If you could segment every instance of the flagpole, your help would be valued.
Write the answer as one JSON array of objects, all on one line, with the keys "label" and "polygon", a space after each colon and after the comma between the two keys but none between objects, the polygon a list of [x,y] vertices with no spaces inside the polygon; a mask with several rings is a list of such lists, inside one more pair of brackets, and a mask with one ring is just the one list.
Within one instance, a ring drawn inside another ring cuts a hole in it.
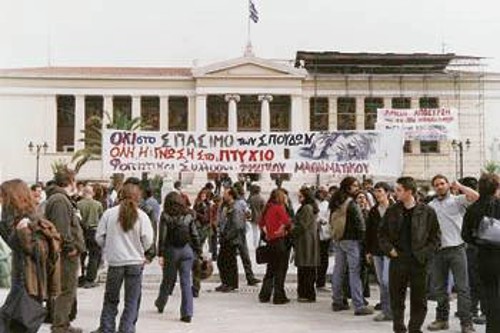
[{"label": "flagpole", "polygon": [[[245,55],[248,56],[252,55],[252,51],[251,32],[251,17],[250,13],[248,12],[247,17],[247,44],[246,48]],[[248,0],[248,4],[247,6],[249,12],[250,9],[251,4],[251,0]]]}]

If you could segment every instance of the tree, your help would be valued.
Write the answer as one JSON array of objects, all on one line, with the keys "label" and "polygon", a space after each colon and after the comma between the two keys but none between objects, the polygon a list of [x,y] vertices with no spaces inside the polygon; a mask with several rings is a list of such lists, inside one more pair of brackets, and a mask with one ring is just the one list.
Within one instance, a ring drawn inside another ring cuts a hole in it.
[{"label": "tree", "polygon": [[485,173],[499,173],[500,171],[500,166],[498,162],[494,161],[489,161],[484,165],[483,169]]},{"label": "tree", "polygon": [[[86,128],[80,132],[85,136],[79,141],[84,143],[84,147],[73,154],[72,163],[75,163],[75,171],[78,173],[85,164],[91,160],[97,160],[101,158],[102,150],[103,118],[96,116],[92,116],[87,121]],[[107,128],[130,131],[135,131],[141,129],[148,129],[149,126],[143,121],[142,117],[138,117],[130,119],[125,113],[119,111],[114,113],[113,117],[107,112],[104,113],[108,123]]]}]

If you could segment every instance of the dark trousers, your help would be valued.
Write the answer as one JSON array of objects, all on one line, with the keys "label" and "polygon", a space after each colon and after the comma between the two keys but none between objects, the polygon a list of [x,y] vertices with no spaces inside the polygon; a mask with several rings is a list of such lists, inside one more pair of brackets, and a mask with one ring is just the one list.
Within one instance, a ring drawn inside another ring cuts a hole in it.
[{"label": "dark trousers", "polygon": [[129,265],[131,266],[109,267],[107,276],[103,307],[101,315],[100,324],[101,333],[116,333],[116,317],[118,313],[118,307],[120,300],[120,291],[123,283],[125,291],[125,299],[123,312],[121,317],[118,331],[124,333],[135,333],[135,324],[137,317],[139,301],[141,294],[141,289],[143,269],[143,265]]},{"label": "dark trousers", "polygon": [[405,303],[408,284],[410,287],[410,310],[409,333],[420,333],[427,313],[426,282],[427,266],[420,263],[413,258],[400,254],[399,258],[391,260],[389,272],[389,282],[391,305],[393,316],[393,326],[394,332],[399,333],[407,332],[404,320]]},{"label": "dark trousers", "polygon": [[193,297],[191,279],[191,271],[193,266],[194,254],[192,248],[187,244],[184,248],[168,248],[166,252],[165,264],[163,268],[163,277],[158,297],[156,303],[161,309],[167,304],[169,296],[171,295],[175,286],[177,275],[179,275],[181,291],[181,317],[193,317]]},{"label": "dark trousers", "polygon": [[478,251],[477,247],[471,245],[467,245],[467,251],[466,249],[467,259],[467,263],[469,279],[469,283],[471,298],[471,314],[475,316],[479,315],[479,308],[484,315],[486,312],[485,305],[486,303],[484,299],[485,295],[482,289],[480,276],[479,272]]},{"label": "dark trousers", "polygon": [[76,302],[78,282],[77,276],[79,267],[79,257],[69,257],[64,253],[61,257],[61,276],[65,278],[61,278],[61,293],[53,300],[53,317],[52,332],[55,333],[63,332],[65,333],[70,325],[71,318],[70,317],[73,307]]},{"label": "dark trousers", "polygon": [[315,283],[316,279],[316,267],[298,267],[298,289],[297,287],[298,298],[309,299],[307,300],[315,301],[316,299]]},{"label": "dark trousers", "polygon": [[248,282],[249,282],[254,279],[255,279],[254,274],[252,268],[252,263],[250,257],[247,242],[246,235],[245,231],[240,234],[240,241],[238,247],[238,253],[241,259],[244,269],[246,278]]},{"label": "dark trousers", "polygon": [[486,309],[486,333],[496,333],[500,332],[500,269],[499,267],[500,257],[499,253],[494,254],[490,252],[483,252],[479,251],[479,272],[480,274],[482,287],[485,295]]},{"label": "dark trousers", "polygon": [[231,243],[225,242],[221,242],[220,247],[220,251],[218,259],[217,264],[219,271],[222,284],[234,288],[238,288],[238,278],[237,253],[237,246]]},{"label": "dark trousers", "polygon": [[325,287],[326,283],[326,277],[329,264],[329,252],[331,241],[329,240],[325,240],[327,241],[321,241],[320,244],[320,265],[318,268],[317,273],[316,286],[317,288],[321,288]]},{"label": "dark trousers", "polygon": [[438,303],[436,314],[436,320],[441,321],[449,321],[450,303],[448,289],[449,273],[452,272],[458,297],[458,315],[462,324],[470,324],[472,320],[470,311],[471,307],[471,300],[469,288],[469,284],[467,266],[467,260],[465,246],[446,248],[440,250],[434,257],[432,279],[432,285],[436,299]]},{"label": "dark trousers", "polygon": [[262,301],[268,301],[274,293],[274,301],[281,301],[287,299],[284,287],[288,268],[289,252],[285,239],[280,239],[268,243],[269,251],[269,261],[267,265],[266,272],[259,295],[259,299]]},{"label": "dark trousers", "polygon": [[85,280],[88,282],[94,282],[97,277],[97,272],[101,261],[102,253],[101,249],[95,240],[96,229],[91,229],[86,232],[86,244],[88,252],[88,262],[86,270]]},{"label": "dark trousers", "polygon": [[209,250],[212,255],[212,260],[215,261],[217,260],[218,252],[218,237],[216,228],[212,228],[211,233],[209,240]]}]

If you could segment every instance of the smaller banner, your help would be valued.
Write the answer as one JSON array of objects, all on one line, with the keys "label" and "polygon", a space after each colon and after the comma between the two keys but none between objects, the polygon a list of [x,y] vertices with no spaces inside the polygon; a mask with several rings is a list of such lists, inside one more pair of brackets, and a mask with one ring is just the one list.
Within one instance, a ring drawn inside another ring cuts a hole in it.
[{"label": "smaller banner", "polygon": [[377,114],[376,130],[401,129],[404,131],[406,140],[430,141],[449,141],[459,138],[458,113],[457,109],[443,108],[437,109],[378,109]]}]

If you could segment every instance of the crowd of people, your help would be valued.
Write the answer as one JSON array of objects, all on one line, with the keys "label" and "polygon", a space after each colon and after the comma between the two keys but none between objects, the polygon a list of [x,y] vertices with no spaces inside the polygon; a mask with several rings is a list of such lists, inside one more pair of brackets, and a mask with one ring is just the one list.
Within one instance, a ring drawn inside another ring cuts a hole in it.
[{"label": "crowd of people", "polygon": [[[331,285],[332,311],[337,312],[353,309],[356,316],[371,316],[378,322],[392,322],[394,332],[421,333],[430,299],[437,302],[435,320],[426,328],[430,331],[447,330],[453,317],[457,316],[463,333],[475,332],[474,325],[486,325],[486,333],[500,333],[500,210],[500,178],[494,174],[483,174],[479,180],[471,178],[451,182],[443,175],[436,175],[430,182],[433,193],[422,193],[412,177],[401,177],[393,184],[345,177],[338,186],[305,186],[290,194],[280,183],[265,199],[259,185],[244,181],[233,182],[227,177],[215,184],[207,183],[192,200],[183,190],[181,181],[176,182],[172,191],[163,197],[163,208],[146,182],[132,177],[109,188],[97,183],[76,182],[75,172],[62,168],[46,186],[37,184],[30,187],[18,178],[0,184],[0,201],[2,208],[0,235],[12,250],[11,290],[7,302],[23,292],[41,308],[42,321],[52,323],[52,333],[78,333],[83,331],[70,325],[77,315],[77,288],[95,288],[99,267],[107,266],[105,291],[99,326],[95,333],[135,332],[141,303],[143,269],[157,257],[163,274],[158,296],[153,306],[162,314],[179,278],[181,293],[180,319],[188,324],[193,318],[194,298],[200,297],[202,280],[210,274],[212,261],[216,262],[221,281],[214,291],[224,293],[236,292],[239,288],[238,255],[242,262],[247,283],[251,287],[261,284],[257,301],[279,305],[290,303],[285,287],[290,262],[297,267],[297,303],[317,302],[317,292],[330,292],[328,278]],[[1,309],[0,332],[29,332],[26,324]],[[248,243],[257,250],[258,261],[267,265],[263,281],[257,279],[253,270]],[[370,283],[373,278],[379,286],[380,303],[370,306]],[[118,326],[116,320],[122,285],[124,288],[124,307]],[[410,291],[410,319],[407,325],[404,316],[408,287]],[[457,294],[457,312],[451,314],[450,297],[453,292]],[[329,257],[334,254],[333,271],[329,274]]]}]

